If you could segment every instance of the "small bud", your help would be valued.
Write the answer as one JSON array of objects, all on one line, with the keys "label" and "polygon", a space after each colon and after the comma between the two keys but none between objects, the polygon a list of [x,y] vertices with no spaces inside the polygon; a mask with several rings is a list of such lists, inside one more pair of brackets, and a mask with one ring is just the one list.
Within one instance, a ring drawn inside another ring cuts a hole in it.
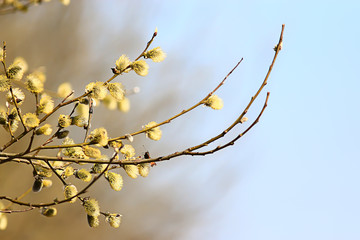
[{"label": "small bud", "polygon": [[160,47],[157,47],[144,53],[144,57],[146,58],[150,58],[151,59],[155,62],[160,62],[164,60],[166,56],[166,55]]},{"label": "small bud", "polygon": [[91,181],[92,177],[92,176],[88,171],[84,169],[79,169],[81,170],[77,170],[75,173],[75,176],[79,179],[85,182],[87,182]]},{"label": "small bud", "polygon": [[279,51],[282,49],[282,41],[279,46],[277,45],[275,45],[273,49],[274,49],[274,51],[280,50]]},{"label": "small bud", "polygon": [[94,130],[93,130],[89,136],[89,138],[92,140],[89,142],[96,144],[98,144],[102,146],[106,146],[108,143],[108,137],[107,132],[105,128],[98,128]]},{"label": "small bud", "polygon": [[95,228],[93,227],[98,227],[99,225],[99,220],[97,216],[96,217],[88,215],[87,214],[87,218],[89,226]]},{"label": "small bud", "polygon": [[132,135],[128,134],[125,134],[125,136],[128,141],[133,142],[133,138],[134,139]]},{"label": "small bud", "polygon": [[135,150],[131,145],[127,144],[125,144],[121,149],[120,151],[123,155],[124,153],[125,158],[128,158],[126,159],[133,157],[135,154]]},{"label": "small bud", "polygon": [[149,73],[148,72],[149,67],[145,60],[139,60],[134,62],[129,66],[131,66],[131,70],[132,68],[135,72],[137,74],[141,76],[145,76]]},{"label": "small bud", "polygon": [[147,177],[150,171],[150,163],[140,163],[142,164],[138,164],[137,166],[139,170],[139,174],[143,177]]},{"label": "small bud", "polygon": [[118,228],[120,226],[121,222],[121,215],[119,214],[110,214],[106,217],[106,221],[110,224],[111,227]]},{"label": "small bud", "polygon": [[84,201],[83,205],[86,212],[89,216],[98,217],[100,214],[100,208],[98,204],[97,200],[93,199],[89,199]]},{"label": "small bud", "polygon": [[108,181],[112,189],[116,191],[120,191],[122,189],[123,185],[123,179],[121,175],[113,172],[105,172],[104,176]]},{"label": "small bud", "polygon": [[130,109],[130,102],[128,98],[124,97],[124,99],[122,101],[118,102],[118,110],[125,113],[129,111]]},{"label": "small bud", "polygon": [[50,124],[47,124],[43,125],[43,126],[36,129],[35,134],[38,135],[47,135],[47,136],[51,134],[52,133],[52,129]]},{"label": "small bud", "polygon": [[[78,193],[76,186],[72,185],[67,185],[66,187],[65,185],[64,191],[64,195],[65,199],[68,199],[74,196]],[[73,198],[68,202],[73,203],[75,202],[77,198],[75,197]]]},{"label": "small bud", "polygon": [[44,85],[40,78],[34,74],[29,74],[27,77],[27,81],[25,83],[26,89],[33,93],[39,93],[43,91],[44,89]]},{"label": "small bud", "polygon": [[56,134],[56,136],[58,139],[62,139],[67,137],[69,133],[69,131],[67,130],[60,130],[62,131],[58,131]]},{"label": "small bud", "polygon": [[139,174],[139,170],[137,166],[135,165],[124,165],[123,167],[126,172],[128,176],[134,179],[136,179],[137,178]]},{"label": "small bud", "polygon": [[53,207],[43,207],[43,209],[42,207],[40,211],[41,213],[41,214],[47,217],[52,217],[57,215],[57,209]]},{"label": "small bud", "polygon": [[84,146],[83,149],[84,154],[89,157],[94,158],[100,158],[101,156],[101,151],[99,149],[92,147],[88,146]]},{"label": "small bud", "polygon": [[86,86],[85,90],[86,94],[88,92],[92,92],[87,96],[94,98],[98,100],[102,100],[107,95],[107,91],[106,87],[105,87],[103,82],[95,82],[97,83],[91,82]]},{"label": "small bud", "polygon": [[[22,90],[18,88],[13,88],[15,89],[12,89],[15,100],[18,105],[21,105],[23,103],[25,96],[25,95],[22,91]],[[13,101],[13,99],[10,91],[9,90],[6,96],[7,98],[7,102],[11,103],[9,104],[14,104]]]},{"label": "small bud", "polygon": [[145,125],[144,129],[152,128],[146,131],[146,136],[151,139],[156,141],[160,140],[162,135],[162,130],[161,132],[160,127],[158,127],[150,128],[156,125],[158,124],[154,121],[151,122],[150,122],[146,125]]},{"label": "small bud", "polygon": [[213,95],[211,96],[206,100],[204,104],[209,107],[213,108],[215,110],[219,110],[223,108],[223,102],[221,98],[220,99],[217,95]]},{"label": "small bud", "polygon": [[72,88],[71,84],[67,82],[60,84],[57,90],[57,93],[59,97],[64,98],[70,95],[72,92],[73,91]]},{"label": "small bud", "polygon": [[244,116],[240,121],[240,123],[243,123],[247,121],[248,119],[248,118]]},{"label": "small bud", "polygon": [[23,117],[23,119],[25,126],[30,127],[30,128],[37,127],[39,125],[40,121],[36,115],[37,114],[31,113],[26,113]]},{"label": "small bud", "polygon": [[40,192],[43,186],[43,181],[41,177],[37,176],[36,175],[35,180],[33,184],[32,191],[35,192]]},{"label": "small bud", "polygon": [[130,59],[125,55],[122,55],[116,62],[116,69],[121,72],[119,73],[125,72],[129,72],[130,70],[130,68],[128,68],[131,63]]}]

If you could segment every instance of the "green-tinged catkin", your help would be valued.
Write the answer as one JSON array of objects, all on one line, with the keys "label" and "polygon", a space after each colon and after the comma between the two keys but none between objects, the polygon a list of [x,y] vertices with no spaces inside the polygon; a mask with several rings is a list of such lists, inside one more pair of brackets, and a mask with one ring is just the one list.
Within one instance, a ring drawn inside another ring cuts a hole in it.
[{"label": "green-tinged catkin", "polygon": [[4,75],[0,75],[0,92],[4,92],[9,90],[11,83],[10,85],[10,80]]},{"label": "green-tinged catkin", "polygon": [[44,85],[40,78],[35,74],[30,74],[26,77],[27,79],[27,81],[25,83],[26,89],[31,92],[34,93],[41,93],[44,89]]},{"label": "green-tinged catkin", "polygon": [[49,169],[36,165],[38,166],[35,166],[36,173],[34,170],[34,175],[38,175],[42,177],[51,177],[52,175],[52,171]]},{"label": "green-tinged catkin", "polygon": [[47,135],[47,136],[51,134],[52,133],[52,129],[50,124],[44,124],[44,125],[36,129],[35,132],[36,135]]},{"label": "green-tinged catkin", "polygon": [[91,181],[92,177],[92,174],[91,176],[90,172],[85,169],[80,169],[74,172],[76,173],[74,175],[79,179],[85,182],[87,182]]},{"label": "green-tinged catkin", "polygon": [[105,172],[104,176],[108,181],[112,189],[116,191],[120,191],[122,189],[123,185],[123,179],[121,175],[117,173],[111,172]]},{"label": "green-tinged catkin", "polygon": [[71,125],[72,121],[70,116],[68,115],[60,114],[59,118],[58,119],[58,126],[62,128],[65,128]]},{"label": "green-tinged catkin", "polygon": [[91,216],[96,217],[100,215],[100,208],[97,200],[93,199],[88,199],[84,201],[83,205],[86,212],[89,216]]},{"label": "green-tinged catkin", "polygon": [[160,128],[161,127],[157,127],[151,128],[152,127],[158,124],[154,121],[153,121],[151,122],[150,122],[146,125],[145,125],[144,129],[150,129],[146,131],[146,136],[151,139],[156,141],[160,140],[162,136],[162,132]]},{"label": "green-tinged catkin", "polygon": [[88,146],[85,146],[82,148],[85,155],[92,158],[99,158],[103,155],[101,155],[101,151],[97,148],[92,147]]},{"label": "green-tinged catkin", "polygon": [[147,177],[150,171],[150,163],[140,163],[142,164],[138,164],[137,166],[139,170],[139,174],[143,177]]},{"label": "green-tinged catkin", "polygon": [[123,166],[123,167],[128,176],[134,179],[136,179],[137,178],[139,174],[139,170],[137,166],[135,165],[127,165]]},{"label": "green-tinged catkin", "polygon": [[50,96],[46,94],[42,94],[41,98],[39,102],[38,111],[38,113],[43,113],[48,114],[53,111],[54,106],[54,102]]},{"label": "green-tinged catkin", "polygon": [[102,146],[106,146],[108,143],[108,137],[107,132],[105,128],[98,128],[94,130],[93,130],[89,136],[89,137],[91,141],[90,142],[94,144],[98,144]]},{"label": "green-tinged catkin", "polygon": [[86,127],[88,123],[88,118],[85,117],[80,115],[76,115],[78,116],[71,117],[72,123],[71,121],[71,125],[74,125],[80,127]]},{"label": "green-tinged catkin", "polygon": [[16,64],[12,64],[8,67],[7,72],[7,74],[10,79],[19,80],[23,77],[24,72],[25,72],[22,67]]},{"label": "green-tinged catkin", "polygon": [[122,55],[116,62],[116,69],[122,73],[123,72],[129,72],[131,70],[129,66],[130,66],[131,62],[129,58],[125,55]]},{"label": "green-tinged catkin", "polygon": [[109,223],[111,227],[118,228],[120,226],[121,222],[121,215],[119,214],[110,214],[105,218],[108,223]]},{"label": "green-tinged catkin", "polygon": [[131,70],[132,68],[135,72],[137,74],[141,76],[146,76],[148,73],[149,66],[146,62],[145,60],[139,60],[134,62],[129,66],[131,66]]},{"label": "green-tinged catkin", "polygon": [[43,207],[43,209],[42,207],[40,211],[41,213],[41,214],[47,217],[52,217],[57,215],[57,209],[53,207]]},{"label": "green-tinged catkin", "polygon": [[32,113],[26,113],[23,117],[23,119],[25,126],[30,127],[30,128],[37,127],[39,125],[40,121],[37,116],[36,114]]},{"label": "green-tinged catkin", "polygon": [[[77,158],[86,159],[87,157],[83,152],[81,147],[67,147],[62,149],[62,153],[66,156],[73,157],[73,158]],[[63,140],[62,145],[71,145],[75,144],[73,140],[71,138],[67,137]]]},{"label": "green-tinged catkin", "polygon": [[89,226],[95,228],[93,227],[98,227],[99,225],[99,220],[97,216],[96,217],[88,215],[87,214],[87,219]]},{"label": "green-tinged catkin", "polygon": [[113,98],[114,98],[118,101],[119,101],[123,100],[125,92],[123,87],[121,83],[115,82],[116,83],[111,83],[107,84],[107,88]]},{"label": "green-tinged catkin", "polygon": [[19,56],[15,58],[13,62],[13,64],[21,67],[24,72],[26,72],[28,69],[28,65],[26,61],[23,57],[19,57]]},{"label": "green-tinged catkin", "polygon": [[106,95],[108,91],[107,91],[106,87],[105,87],[103,82],[91,82],[86,86],[85,91],[86,93],[91,92],[88,96],[94,98],[98,100],[102,100]]},{"label": "green-tinged catkin", "polygon": [[63,174],[65,178],[72,176],[74,174],[74,170],[73,167],[69,166],[68,165],[65,169]]},{"label": "green-tinged catkin", "polygon": [[105,169],[107,165],[106,164],[96,163],[92,166],[92,172],[94,173],[98,173],[96,174],[103,172]]},{"label": "green-tinged catkin", "polygon": [[[66,187],[65,185],[64,191],[64,195],[65,199],[68,199],[74,196],[78,193],[77,189],[75,185],[67,185]],[[73,198],[68,202],[73,203],[75,202],[77,198],[75,197]]]}]

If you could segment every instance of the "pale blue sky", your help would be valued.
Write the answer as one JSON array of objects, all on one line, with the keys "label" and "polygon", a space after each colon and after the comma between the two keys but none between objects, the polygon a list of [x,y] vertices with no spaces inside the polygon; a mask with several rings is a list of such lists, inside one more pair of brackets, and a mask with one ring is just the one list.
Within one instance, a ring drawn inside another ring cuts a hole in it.
[{"label": "pale blue sky", "polygon": [[[236,175],[236,182],[230,191],[209,213],[209,229],[194,230],[193,239],[235,239],[360,239],[359,174],[360,167],[358,145],[359,123],[359,104],[358,93],[360,85],[358,74],[360,49],[359,45],[360,31],[358,27],[360,4],[356,1],[156,1],[147,6],[153,15],[146,20],[146,28],[156,25],[159,29],[159,40],[163,48],[168,50],[169,59],[177,54],[191,62],[194,66],[205,65],[210,69],[211,83],[215,84],[241,57],[245,58],[244,62],[219,93],[224,99],[226,106],[223,111],[208,127],[212,127],[215,121],[220,122],[217,129],[203,129],[203,135],[220,132],[222,120],[230,122],[238,111],[238,103],[243,107],[265,75],[273,54],[272,47],[277,42],[282,23],[286,24],[283,50],[280,54],[266,90],[271,92],[269,106],[259,124],[232,148],[206,159],[202,159],[195,164],[203,164],[214,159],[227,162],[224,169]],[[256,111],[248,115],[255,117]],[[264,94],[258,104],[264,99]]]}]

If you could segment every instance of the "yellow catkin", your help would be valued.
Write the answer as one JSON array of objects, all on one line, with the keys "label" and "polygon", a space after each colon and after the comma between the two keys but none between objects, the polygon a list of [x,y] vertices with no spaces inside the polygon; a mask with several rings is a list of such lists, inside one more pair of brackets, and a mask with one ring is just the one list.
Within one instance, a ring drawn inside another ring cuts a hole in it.
[{"label": "yellow catkin", "polygon": [[96,217],[100,215],[100,208],[98,203],[97,200],[93,199],[87,199],[89,200],[85,200],[83,204],[85,210],[88,215],[91,216]]},{"label": "yellow catkin", "polygon": [[122,189],[123,185],[123,179],[121,175],[117,173],[111,172],[106,172],[105,175],[105,177],[108,181],[112,189],[116,191],[120,191]]},{"label": "yellow catkin", "polygon": [[145,60],[140,60],[136,61],[131,64],[131,68],[135,71],[135,73],[141,76],[146,76],[148,73],[149,66],[146,62]]},{"label": "yellow catkin", "polygon": [[144,129],[152,128],[146,131],[146,136],[151,139],[157,141],[161,139],[162,135],[162,130],[161,132],[160,127],[158,127],[150,128],[152,127],[156,125],[157,125],[157,123],[153,121],[151,122],[150,122],[146,125],[145,125]]},{"label": "yellow catkin", "polygon": [[[66,187],[65,185],[64,191],[64,195],[65,199],[68,199],[74,196],[78,193],[76,186],[72,185],[67,185]],[[75,197],[73,198],[68,202],[72,203],[75,202],[77,198]]]}]

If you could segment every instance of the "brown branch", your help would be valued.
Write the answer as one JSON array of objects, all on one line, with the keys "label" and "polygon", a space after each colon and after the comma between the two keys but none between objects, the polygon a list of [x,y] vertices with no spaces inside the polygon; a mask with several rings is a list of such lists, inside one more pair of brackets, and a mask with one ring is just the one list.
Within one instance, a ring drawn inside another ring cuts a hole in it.
[{"label": "brown branch", "polygon": [[[233,68],[224,78],[216,87],[216,88],[205,97],[197,103],[191,107],[187,109],[183,110],[179,113],[170,118],[151,127],[141,130],[128,135],[134,136],[145,132],[153,128],[158,127],[165,124],[169,123],[173,120],[181,116],[190,111],[203,104],[209,97],[223,85],[225,81],[233,72],[239,65],[242,62],[243,58],[241,58],[241,59]],[[124,139],[126,139],[126,136],[120,136],[122,137],[118,137],[109,139],[109,142]]]},{"label": "brown branch", "polygon": [[54,202],[46,203],[35,204],[27,202],[22,202],[12,198],[5,196],[0,196],[0,200],[3,199],[18,205],[25,206],[33,207],[37,208],[53,206],[56,205],[71,201],[72,198],[78,197],[82,194],[83,194],[100,178],[108,169],[111,164],[118,154],[119,153],[114,153],[113,157],[107,162],[107,166],[106,167],[101,173],[94,177],[92,181],[80,191],[75,195],[70,198],[66,199],[60,201],[56,200]]}]

